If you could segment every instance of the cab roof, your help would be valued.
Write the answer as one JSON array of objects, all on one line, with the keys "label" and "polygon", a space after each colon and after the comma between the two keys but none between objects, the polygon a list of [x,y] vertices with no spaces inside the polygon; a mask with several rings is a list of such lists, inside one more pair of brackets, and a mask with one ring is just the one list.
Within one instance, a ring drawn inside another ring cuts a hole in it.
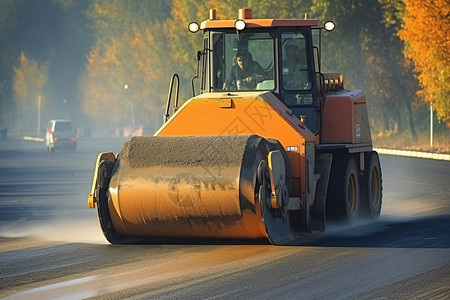
[{"label": "cab roof", "polygon": [[[277,27],[311,27],[318,26],[318,21],[314,19],[243,19],[246,24],[246,28]],[[207,29],[230,28],[235,28],[235,24],[236,20],[207,20],[202,22],[200,27],[202,30]]]},{"label": "cab roof", "polygon": [[314,19],[253,19],[252,9],[247,8],[243,8],[238,10],[238,19],[232,20],[219,20],[217,17],[216,10],[211,8],[209,19],[202,22],[200,28],[201,29],[233,28],[235,28],[236,20],[241,20],[245,22],[245,28],[259,28],[264,27],[268,28],[275,27],[309,27],[318,26],[318,21]]}]

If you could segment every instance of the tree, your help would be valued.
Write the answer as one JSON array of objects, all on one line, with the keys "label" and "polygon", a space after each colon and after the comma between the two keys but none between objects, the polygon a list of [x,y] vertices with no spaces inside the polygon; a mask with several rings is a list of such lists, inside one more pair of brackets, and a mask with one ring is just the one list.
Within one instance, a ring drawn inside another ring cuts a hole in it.
[{"label": "tree", "polygon": [[325,70],[339,71],[344,74],[345,83],[346,87],[363,89],[366,94],[367,103],[371,118],[371,125],[374,131],[403,131],[402,123],[406,123],[413,139],[417,139],[414,122],[412,118],[411,99],[409,92],[409,87],[414,84],[414,78],[408,75],[408,66],[404,64],[401,55],[402,46],[396,34],[398,29],[390,23],[385,23],[384,19],[388,16],[395,17],[398,12],[395,7],[388,5],[394,3],[390,0],[370,0],[366,1],[348,0],[339,1],[331,5],[329,1],[317,0],[313,2],[312,11],[314,16],[321,20],[331,19],[336,22],[336,30],[332,33],[325,35],[324,42],[323,56]]},{"label": "tree", "polygon": [[47,104],[43,118],[55,118],[72,117],[76,120],[79,116],[77,80],[83,68],[86,54],[90,47],[91,40],[86,24],[88,23],[84,14],[85,7],[89,4],[91,0],[42,0],[38,1],[16,0],[1,0],[0,5],[0,64],[0,126],[7,126],[13,134],[21,123],[16,120],[17,115],[16,111],[17,106],[14,100],[13,82],[15,74],[14,67],[21,52],[25,53],[40,65],[47,65],[47,82],[45,90],[47,96],[45,100]]},{"label": "tree", "polygon": [[13,122],[14,118],[11,113],[14,109],[14,105],[13,101],[12,92],[13,72],[11,67],[17,59],[17,55],[14,50],[14,45],[11,41],[11,33],[17,25],[16,13],[23,6],[23,0],[3,0],[0,4],[0,44],[2,45],[0,48],[0,127],[7,126]]},{"label": "tree", "polygon": [[170,52],[167,45],[167,31],[160,21],[168,17],[170,5],[164,2],[152,0],[143,1],[97,0],[92,2],[87,14],[92,21],[93,34],[96,38],[95,43],[88,56],[86,71],[83,75],[80,83],[83,111],[95,121],[108,127],[114,126],[118,127],[142,125],[155,127],[160,125],[162,118],[162,114],[156,115],[163,107],[162,95],[166,93],[168,89],[160,87],[168,85],[168,71],[174,62],[170,59]]},{"label": "tree", "polygon": [[39,64],[34,60],[29,58],[22,52],[19,58],[19,65],[14,68],[15,75],[13,85],[14,97],[17,108],[17,119],[20,120],[21,127],[18,129],[24,132],[31,132],[38,121],[38,110],[45,106],[46,95],[44,91],[44,87],[47,81],[48,75],[48,65]]},{"label": "tree", "polygon": [[[401,53],[402,46],[401,42],[397,35],[398,29],[400,24],[397,17],[402,7],[398,1],[382,0],[378,0],[379,5],[374,1],[366,8],[370,13],[367,17],[369,25],[364,34],[362,47],[365,51],[366,66],[365,71],[365,86],[368,87],[370,95],[376,102],[372,102],[376,109],[372,110],[372,121],[374,117],[383,120],[383,131],[388,131],[405,132],[403,125],[407,125],[411,137],[415,142],[418,139],[411,105],[415,98],[414,93],[417,82],[412,75],[411,68],[405,61]],[[381,27],[373,25],[381,23]],[[395,16],[397,20],[392,20]],[[376,114],[383,114],[380,116]]]},{"label": "tree", "polygon": [[450,43],[449,35],[450,27],[450,7],[447,0],[426,0],[422,1],[404,0],[406,10],[403,21],[404,25],[402,29],[399,33],[400,38],[405,41],[406,45],[404,50],[405,56],[413,61],[416,74],[422,88],[418,93],[421,98],[432,104],[437,113],[438,118],[447,122],[447,126],[450,127]]}]

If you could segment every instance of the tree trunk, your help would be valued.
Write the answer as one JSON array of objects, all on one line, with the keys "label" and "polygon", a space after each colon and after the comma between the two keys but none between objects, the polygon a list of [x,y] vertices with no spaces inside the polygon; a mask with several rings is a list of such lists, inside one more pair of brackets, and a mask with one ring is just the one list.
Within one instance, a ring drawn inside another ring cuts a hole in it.
[{"label": "tree trunk", "polygon": [[415,141],[419,140],[416,132],[414,123],[413,118],[410,102],[404,99],[403,97],[401,98],[405,100],[404,101],[405,105],[407,109],[407,120],[411,135],[412,139]]},{"label": "tree trunk", "polygon": [[405,90],[405,88],[403,84],[399,83],[400,84],[401,98],[405,106],[406,110],[406,116],[408,125],[413,141],[417,141],[418,137],[415,128],[412,111],[410,102],[408,99],[407,94]]}]

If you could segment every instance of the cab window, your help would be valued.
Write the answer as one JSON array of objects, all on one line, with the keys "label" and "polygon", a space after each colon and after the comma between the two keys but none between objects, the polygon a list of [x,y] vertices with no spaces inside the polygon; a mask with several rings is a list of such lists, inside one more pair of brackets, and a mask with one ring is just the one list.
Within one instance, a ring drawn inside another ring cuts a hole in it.
[{"label": "cab window", "polygon": [[213,87],[215,91],[219,91],[223,90],[232,91],[270,90],[275,90],[274,71],[274,40],[270,34],[266,32],[262,33],[238,33],[234,31],[227,33],[217,33],[213,34]]},{"label": "cab window", "polygon": [[313,97],[311,93],[312,84],[309,71],[306,48],[305,36],[300,32],[286,32],[281,35],[281,54],[282,58],[281,65],[281,77],[282,87],[286,92],[282,101],[289,107],[294,106],[311,105],[313,102]]}]

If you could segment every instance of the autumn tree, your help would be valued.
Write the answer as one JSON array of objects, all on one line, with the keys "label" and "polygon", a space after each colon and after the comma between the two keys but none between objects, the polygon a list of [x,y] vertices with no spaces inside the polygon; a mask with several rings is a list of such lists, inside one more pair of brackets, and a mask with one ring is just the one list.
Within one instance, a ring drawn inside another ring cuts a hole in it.
[{"label": "autumn tree", "polygon": [[164,52],[165,46],[161,35],[155,35],[150,28],[155,29],[159,32],[164,29],[156,23],[150,27],[142,28],[135,27],[131,33],[125,33],[119,38],[111,38],[109,45],[102,46],[98,45],[93,48],[88,57],[87,68],[80,85],[83,96],[83,106],[85,113],[101,123],[119,126],[160,125],[163,114],[159,114],[163,106],[163,97],[167,92],[169,74],[164,70],[170,63]]},{"label": "autumn tree", "polygon": [[45,107],[46,97],[47,99],[44,89],[48,76],[48,66],[45,64],[39,64],[34,60],[29,58],[22,52],[19,58],[19,65],[14,68],[15,75],[13,84],[14,98],[17,108],[17,119],[20,120],[20,126],[19,131],[30,132],[35,128],[38,121],[38,110],[43,111],[42,107]]},{"label": "autumn tree", "polygon": [[336,31],[325,35],[323,53],[324,67],[325,71],[338,71],[344,74],[345,85],[349,88],[358,88],[365,91],[371,119],[371,125],[375,132],[395,131],[400,132],[404,130],[403,125],[406,125],[413,139],[417,139],[411,105],[415,98],[410,95],[409,89],[414,83],[414,78],[408,75],[408,67],[404,64],[401,55],[401,43],[396,35],[397,31],[396,26],[390,26],[383,22],[388,8],[395,12],[394,8],[388,4],[399,1],[381,0],[370,0],[366,1],[348,0],[333,2],[322,0],[315,0],[312,9],[314,16],[321,20],[330,19],[336,21]]},{"label": "autumn tree", "polygon": [[450,42],[449,34],[450,28],[450,6],[447,0],[426,0],[422,1],[408,0],[404,0],[405,6],[404,25],[398,36],[406,43],[404,51],[406,57],[413,61],[416,74],[422,88],[418,93],[421,98],[432,104],[437,113],[438,118],[447,122],[447,126],[450,127]]},{"label": "autumn tree", "polygon": [[0,44],[2,45],[0,48],[0,127],[6,126],[12,123],[15,117],[13,116],[12,111],[14,111],[14,105],[12,97],[12,87],[13,77],[12,66],[15,62],[17,58],[17,54],[14,51],[14,46],[11,42],[10,35],[17,24],[17,20],[16,13],[23,4],[23,0],[3,0],[0,4]]},{"label": "autumn tree", "polygon": [[86,70],[80,82],[80,88],[82,95],[82,104],[84,112],[94,120],[106,127],[117,126],[150,125],[155,127],[161,123],[162,115],[157,115],[163,105],[162,94],[167,92],[169,76],[166,74],[173,62],[165,54],[169,52],[166,39],[167,33],[161,22],[167,18],[170,6],[164,2],[151,0],[143,1],[97,0],[92,2],[88,15],[92,21],[92,30],[96,40],[88,56]]},{"label": "autumn tree", "polygon": [[78,95],[78,78],[83,68],[86,54],[90,48],[91,40],[86,24],[88,23],[84,13],[85,8],[91,0],[42,0],[38,1],[20,0],[1,0],[0,6],[0,126],[6,126],[11,134],[18,134],[17,130],[23,130],[24,123],[17,119],[19,106],[15,101],[14,80],[16,75],[14,67],[18,68],[18,59],[23,51],[27,58],[32,58],[40,66],[47,66],[47,81],[45,87],[46,99],[46,106],[43,110],[42,121],[45,122],[47,118],[54,118],[73,117],[74,121],[80,118]]},{"label": "autumn tree", "polygon": [[418,137],[416,131],[415,122],[413,116],[412,105],[415,101],[415,92],[417,83],[413,76],[411,67],[404,59],[402,53],[402,44],[397,35],[400,24],[398,17],[401,15],[402,5],[400,1],[384,0],[368,1],[369,7],[366,8],[369,13],[366,18],[370,21],[362,40],[362,46],[364,50],[366,62],[364,86],[368,88],[369,95],[374,99],[371,103],[375,109],[372,109],[372,123],[374,124],[376,120],[383,120],[383,131],[394,132],[398,133],[409,132],[412,140],[417,141]]}]

